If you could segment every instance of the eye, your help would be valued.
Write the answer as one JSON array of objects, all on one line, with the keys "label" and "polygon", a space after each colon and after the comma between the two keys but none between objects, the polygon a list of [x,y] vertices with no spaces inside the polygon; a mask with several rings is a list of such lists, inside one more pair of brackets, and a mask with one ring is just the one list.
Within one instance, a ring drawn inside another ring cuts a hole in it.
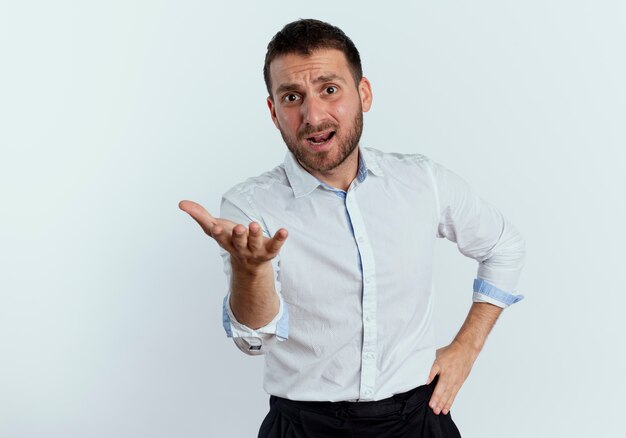
[{"label": "eye", "polygon": [[301,98],[297,95],[292,93],[290,93],[283,96],[283,101],[288,103],[295,102]]},{"label": "eye", "polygon": [[327,94],[333,94],[337,93],[338,90],[336,86],[327,86],[325,90]]}]

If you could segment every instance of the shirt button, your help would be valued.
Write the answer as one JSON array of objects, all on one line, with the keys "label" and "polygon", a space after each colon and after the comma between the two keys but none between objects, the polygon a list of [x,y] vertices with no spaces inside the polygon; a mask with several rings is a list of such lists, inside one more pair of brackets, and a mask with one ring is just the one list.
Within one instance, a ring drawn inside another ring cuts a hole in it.
[{"label": "shirt button", "polygon": [[358,242],[363,243],[365,239],[363,238],[365,237],[361,236],[359,237],[358,238]]},{"label": "shirt button", "polygon": [[367,397],[368,396],[372,394],[372,391],[368,389],[369,390],[365,390],[364,393]]},{"label": "shirt button", "polygon": [[366,277],[368,278],[365,278],[365,282],[368,283],[370,283],[371,280],[370,277]]}]

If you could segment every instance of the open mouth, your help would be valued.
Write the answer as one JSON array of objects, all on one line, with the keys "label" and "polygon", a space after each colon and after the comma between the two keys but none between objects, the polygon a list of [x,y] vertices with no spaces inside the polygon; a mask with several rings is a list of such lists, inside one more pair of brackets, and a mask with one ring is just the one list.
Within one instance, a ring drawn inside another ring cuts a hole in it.
[{"label": "open mouth", "polygon": [[331,140],[334,136],[335,135],[335,131],[330,131],[325,133],[305,138],[311,144],[315,146],[321,146],[325,144]]}]

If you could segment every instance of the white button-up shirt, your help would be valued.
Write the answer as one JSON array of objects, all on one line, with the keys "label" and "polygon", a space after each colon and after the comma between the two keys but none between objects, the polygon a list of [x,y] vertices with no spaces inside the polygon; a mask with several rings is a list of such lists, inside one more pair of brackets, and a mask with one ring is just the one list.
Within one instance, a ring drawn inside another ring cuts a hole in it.
[{"label": "white button-up shirt", "polygon": [[[327,186],[302,168],[291,153],[287,152],[284,163],[257,177],[251,178],[229,190],[222,199],[220,216],[247,226],[252,221],[258,222],[268,237],[284,226],[290,235],[273,263],[276,291],[280,300],[279,312],[267,326],[254,330],[236,321],[229,304],[230,292],[225,296],[223,310],[224,329],[240,349],[248,354],[265,354],[264,388],[270,394],[294,400],[336,401],[351,400],[367,401],[383,399],[425,384],[436,353],[433,323],[432,271],[434,246],[437,236],[456,242],[461,253],[478,261],[478,275],[474,282],[473,299],[505,307],[521,299],[515,292],[525,253],[523,238],[496,209],[478,197],[460,177],[422,155],[386,153],[374,149],[359,147],[359,173],[346,191]],[[229,254],[222,250],[225,271],[230,280],[231,270]]]}]

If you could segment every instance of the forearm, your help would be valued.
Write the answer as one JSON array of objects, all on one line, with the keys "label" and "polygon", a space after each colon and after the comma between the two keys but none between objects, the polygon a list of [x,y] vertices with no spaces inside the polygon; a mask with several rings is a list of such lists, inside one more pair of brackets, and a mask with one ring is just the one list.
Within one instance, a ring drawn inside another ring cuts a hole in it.
[{"label": "forearm", "polygon": [[247,266],[239,262],[235,258],[231,258],[232,270],[230,304],[232,311],[237,321],[253,329],[257,329],[266,325],[279,313],[279,300],[275,289],[274,272],[270,261],[256,266]]},{"label": "forearm", "polygon": [[474,302],[471,307],[469,312],[461,328],[453,341],[465,347],[477,356],[483,348],[485,342],[497,319],[502,312],[502,308],[489,303],[479,302]]},{"label": "forearm", "polygon": [[439,379],[432,396],[429,405],[437,415],[440,413],[447,414],[461,385],[465,382],[476,359],[483,347],[487,337],[503,309],[490,303],[474,302],[464,323],[452,343],[437,350],[436,359],[430,372],[427,383],[430,384],[437,374]]}]

